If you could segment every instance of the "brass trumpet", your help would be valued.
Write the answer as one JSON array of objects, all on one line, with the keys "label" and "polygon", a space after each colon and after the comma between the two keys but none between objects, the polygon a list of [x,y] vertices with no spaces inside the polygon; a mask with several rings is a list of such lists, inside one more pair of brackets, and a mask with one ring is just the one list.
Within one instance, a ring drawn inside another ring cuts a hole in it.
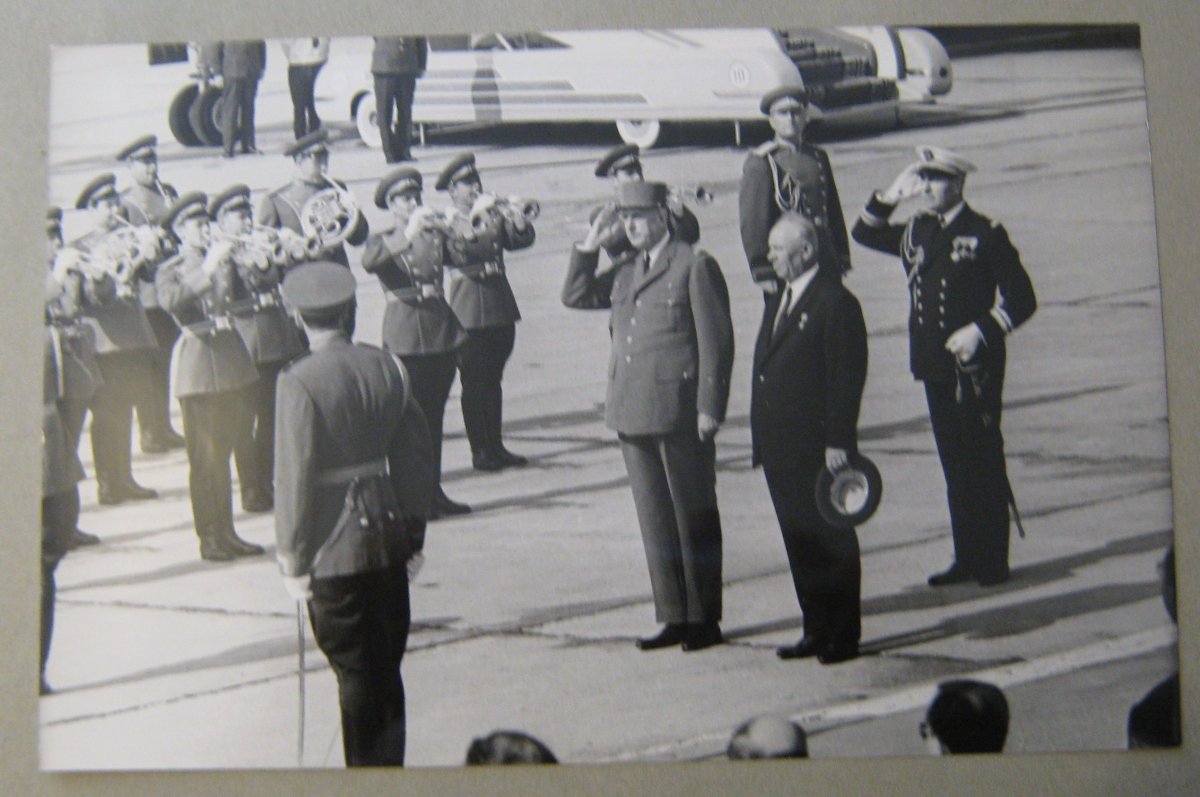
[{"label": "brass trumpet", "polygon": [[671,186],[668,190],[668,196],[673,199],[681,203],[692,203],[700,205],[708,205],[713,201],[714,197],[712,193],[703,185],[695,184],[697,185],[679,186]]},{"label": "brass trumpet", "polygon": [[320,250],[320,242],[310,238],[305,238],[287,228],[276,229],[272,227],[257,225],[249,232],[235,235],[223,232],[219,228],[214,231],[214,236],[219,240],[231,241],[235,244],[231,257],[235,265],[264,272],[277,265],[285,267],[296,261],[316,256]]},{"label": "brass trumpet", "polygon": [[452,235],[452,225],[448,216],[434,209],[424,206],[419,206],[409,216],[405,229],[405,237],[411,239],[416,234],[427,231],[437,232],[448,237]]},{"label": "brass trumpet", "polygon": [[534,221],[540,214],[540,204],[535,200],[522,198],[514,196],[506,198],[484,193],[476,201],[469,216],[472,228],[478,232],[487,226],[493,211],[503,217],[514,223],[522,222],[527,223]]}]

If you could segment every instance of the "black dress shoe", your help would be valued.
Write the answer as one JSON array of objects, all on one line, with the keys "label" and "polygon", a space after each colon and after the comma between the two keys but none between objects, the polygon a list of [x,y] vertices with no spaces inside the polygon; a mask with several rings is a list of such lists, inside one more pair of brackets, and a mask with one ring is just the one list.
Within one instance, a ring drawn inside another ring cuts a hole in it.
[{"label": "black dress shoe", "polygon": [[105,506],[116,505],[121,503],[127,499],[120,487],[117,483],[106,481],[98,481],[97,486],[97,499],[99,504]]},{"label": "black dress shoe", "polygon": [[489,453],[482,452],[473,455],[472,463],[475,470],[490,472],[494,472],[502,470],[505,466],[497,460]]},{"label": "black dress shoe", "polygon": [[258,513],[273,511],[273,499],[267,492],[254,488],[249,488],[243,493],[241,502],[244,511],[251,513]]},{"label": "black dress shoe", "polygon": [[233,529],[229,529],[220,537],[220,545],[231,552],[236,556],[256,556],[264,553],[264,547],[251,543],[239,537]]},{"label": "black dress shoe", "polygon": [[776,649],[776,654],[780,659],[787,660],[817,656],[823,645],[812,638],[807,636],[803,636],[795,645],[787,646],[782,646]]},{"label": "black dress shoe", "polygon": [[936,587],[968,582],[976,580],[971,573],[955,562],[950,568],[943,572],[932,575],[928,578],[928,585]]},{"label": "black dress shoe", "polygon": [[817,654],[818,661],[823,665],[830,665],[844,662],[852,660],[858,657],[858,647],[856,643],[852,645],[833,645],[826,648]]},{"label": "black dress shoe", "polygon": [[1009,578],[1009,572],[990,574],[984,576],[979,576],[977,580],[980,586],[987,587],[996,586],[1007,582]]},{"label": "black dress shoe", "polygon": [[714,623],[690,624],[686,627],[685,636],[681,646],[684,652],[694,652],[722,644],[724,640],[718,624]]},{"label": "black dress shoe", "polygon": [[101,540],[97,535],[91,534],[75,528],[72,534],[70,544],[72,549],[99,544]]},{"label": "black dress shoe", "polygon": [[221,541],[211,537],[203,537],[200,541],[200,555],[202,560],[212,562],[225,562],[234,560],[238,555],[233,551],[225,546]]},{"label": "black dress shoe", "polygon": [[186,438],[169,427],[168,427],[157,437],[167,444],[169,448],[176,449],[186,448]]},{"label": "black dress shoe", "polygon": [[502,445],[492,452],[492,458],[505,467],[521,467],[528,464],[528,458],[514,453],[508,450]]},{"label": "black dress shoe", "polygon": [[157,498],[158,494],[156,490],[149,488],[143,486],[134,481],[132,477],[127,478],[120,483],[120,490],[128,500],[148,500]]},{"label": "black dress shoe", "polygon": [[681,644],[685,639],[687,626],[681,623],[667,623],[656,636],[637,639],[636,645],[640,650],[647,651],[671,647]]},{"label": "black dress shoe", "polygon": [[467,514],[472,511],[470,506],[463,503],[456,502],[448,497],[440,490],[438,490],[433,501],[431,514],[431,518],[435,519],[441,517]]}]

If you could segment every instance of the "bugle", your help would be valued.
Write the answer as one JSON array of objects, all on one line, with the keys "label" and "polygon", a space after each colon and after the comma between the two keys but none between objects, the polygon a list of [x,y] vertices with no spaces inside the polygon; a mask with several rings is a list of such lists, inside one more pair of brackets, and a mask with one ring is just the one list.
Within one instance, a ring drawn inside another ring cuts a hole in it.
[{"label": "bugle", "polygon": [[472,228],[478,231],[487,226],[491,213],[495,212],[515,223],[525,224],[536,220],[540,214],[540,205],[536,200],[519,198],[515,196],[504,198],[489,194],[484,194],[477,199],[470,213],[470,219]]},{"label": "bugle", "polygon": [[714,196],[705,186],[697,184],[698,185],[676,186],[669,187],[668,193],[669,197],[681,203],[686,203],[702,205],[708,205],[713,201]]}]

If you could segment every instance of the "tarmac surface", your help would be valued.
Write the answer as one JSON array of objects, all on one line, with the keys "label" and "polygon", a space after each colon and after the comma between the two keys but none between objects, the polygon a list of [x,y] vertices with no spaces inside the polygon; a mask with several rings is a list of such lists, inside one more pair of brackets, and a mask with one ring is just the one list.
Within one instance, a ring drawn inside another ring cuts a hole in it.
[{"label": "tarmac surface", "polygon": [[[1013,578],[1001,587],[927,588],[924,578],[949,564],[951,552],[944,488],[920,387],[908,374],[905,281],[897,262],[854,245],[848,285],[864,304],[872,359],[860,423],[860,445],[884,474],[884,504],[859,532],[863,553],[863,657],[834,667],[777,660],[773,649],[799,637],[800,617],[764,478],[749,467],[749,362],[762,302],[748,275],[737,231],[737,186],[744,154],[727,127],[699,126],[645,155],[646,176],[676,185],[704,184],[716,200],[696,209],[704,247],[720,261],[730,290],[738,350],[728,417],[718,439],[718,495],[724,529],[725,645],[698,653],[637,651],[632,640],[656,630],[644,556],[621,456],[602,416],[608,344],[605,314],[568,311],[557,299],[570,245],[584,234],[588,210],[608,192],[590,166],[617,139],[609,127],[539,126],[433,135],[416,153],[427,183],[456,153],[474,150],[487,190],[539,199],[536,245],[507,259],[523,317],[504,383],[506,444],[532,459],[528,467],[490,475],[472,471],[455,388],[447,407],[443,484],[475,513],[429,525],[425,568],[412,586],[413,628],[405,661],[409,766],[457,766],[472,737],[507,726],[541,737],[563,762],[690,760],[720,755],[734,726],[760,712],[792,715],[809,727],[814,757],[922,754],[915,726],[937,680],[979,673],[1007,688],[1013,710],[1010,752],[1122,749],[1128,706],[1175,668],[1174,627],[1162,607],[1156,564],[1173,535],[1160,298],[1142,64],[1136,50],[987,56],[956,62],[953,93],[897,131],[827,142],[847,220],[909,161],[918,142],[950,146],[981,166],[967,183],[968,202],[1006,225],[1033,280],[1041,309],[1010,341],[1004,422],[1009,467],[1028,537],[1011,541]],[[58,569],[59,606],[47,676],[55,691],[40,700],[40,766],[49,770],[243,769],[296,767],[299,726],[296,610],[278,580],[271,515],[237,515],[238,534],[270,548],[267,556],[218,565],[200,562],[191,520],[184,453],[146,456],[135,451],[134,476],[160,492],[158,501],[99,507],[93,480],[82,483],[83,527],[104,543],[71,553]],[[185,79],[185,66],[148,68],[140,46],[55,51],[50,149],[51,201],[65,206],[121,145],[146,131],[159,133],[162,179],[186,191],[247,182],[258,196],[289,179],[291,161],[277,154],[292,136],[283,58],[273,46],[258,102],[260,155],[221,161],[215,149],[183,149],[169,135],[164,108]],[[306,640],[303,767],[342,766],[336,684],[309,631]],[[339,40],[318,84],[319,113],[348,134],[346,92],[365,75],[367,41]],[[382,154],[350,138],[334,146],[330,174],[349,181],[374,228],[388,223],[368,200],[385,167]],[[358,339],[377,343],[384,301],[350,252],[359,284]],[[83,233],[80,219],[68,213],[67,238]],[[444,207],[447,198],[428,191],[426,204]],[[79,453],[91,470],[87,435]]]}]

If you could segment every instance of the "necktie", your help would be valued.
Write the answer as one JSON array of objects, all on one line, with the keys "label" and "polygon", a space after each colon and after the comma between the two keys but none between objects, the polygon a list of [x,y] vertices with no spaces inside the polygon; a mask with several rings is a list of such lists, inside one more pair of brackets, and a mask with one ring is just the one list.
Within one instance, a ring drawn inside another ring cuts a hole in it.
[{"label": "necktie", "polygon": [[790,309],[792,297],[792,290],[790,284],[786,289],[777,314],[773,330],[773,335],[777,335],[781,328],[784,320]]},{"label": "necktie", "polygon": [[649,252],[643,252],[640,259],[642,268],[642,274],[643,276],[649,271],[650,267],[650,256]]}]

